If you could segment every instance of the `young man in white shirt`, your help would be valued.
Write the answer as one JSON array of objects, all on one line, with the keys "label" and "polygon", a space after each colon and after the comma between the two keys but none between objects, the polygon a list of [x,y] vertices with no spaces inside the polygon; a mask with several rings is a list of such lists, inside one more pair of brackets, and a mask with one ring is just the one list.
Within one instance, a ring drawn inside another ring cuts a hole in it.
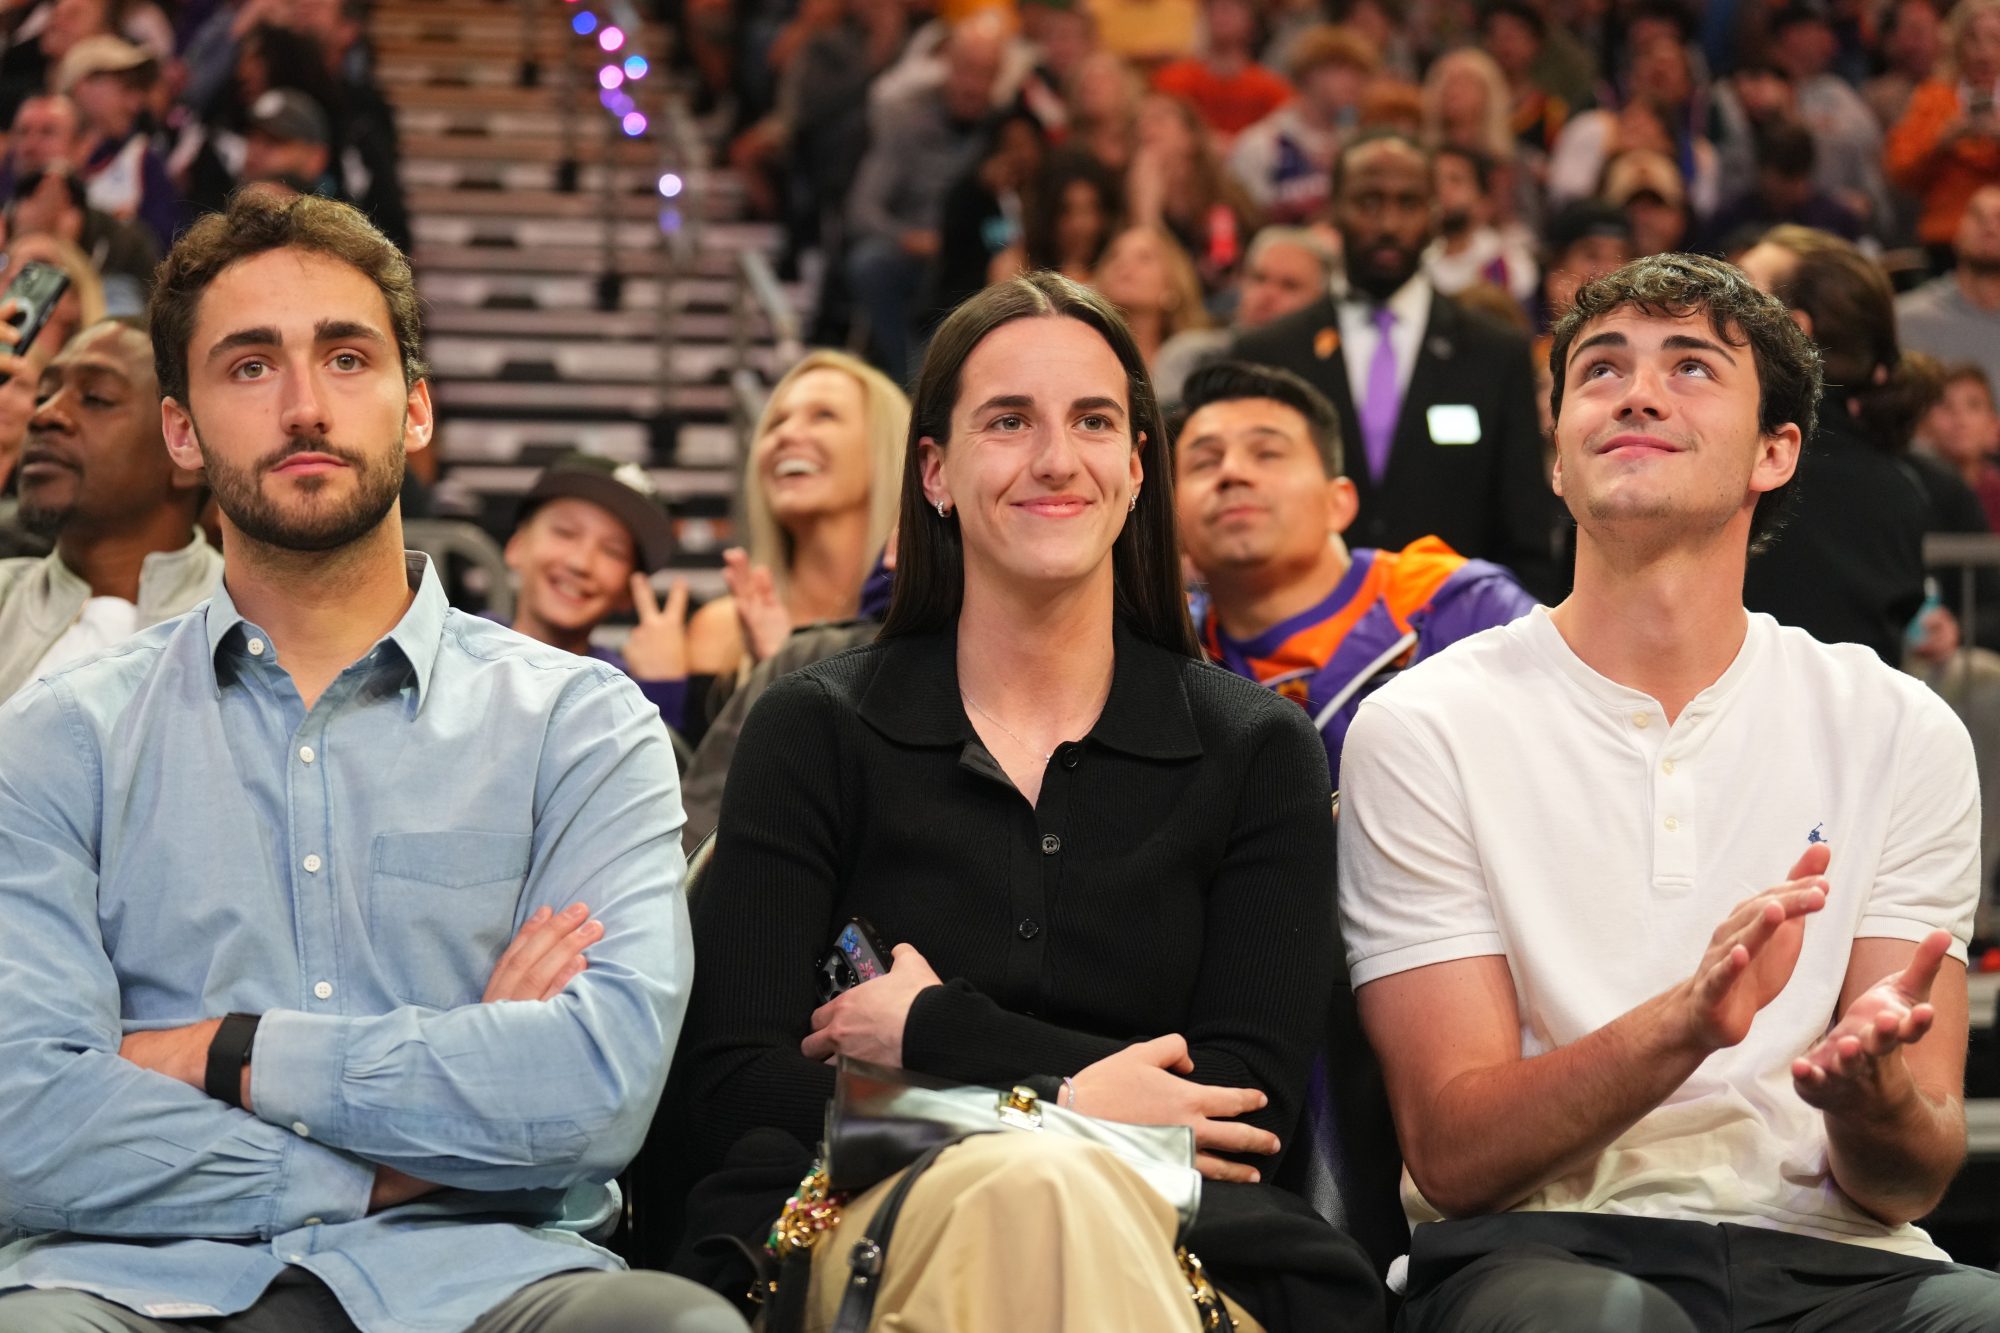
[{"label": "young man in white shirt", "polygon": [[1965,1154],[1966,944],[1977,887],[1977,786],[1966,732],[1937,697],[1859,648],[1823,645],[1741,606],[1747,549],[1770,536],[1822,388],[1815,350],[1785,312],[1729,265],[1668,254],[1638,261],[1586,286],[1554,334],[1555,484],[1579,524],[1575,592],[1560,605],[1472,638],[1381,690],[1363,705],[1346,742],[1340,902],[1361,1017],[1382,1060],[1406,1160],[1405,1207],[1415,1223],[1404,1328],[1583,1330],[1970,1330],[2000,1327],[2000,1277],[1952,1264],[1912,1222],[1932,1210]]}]

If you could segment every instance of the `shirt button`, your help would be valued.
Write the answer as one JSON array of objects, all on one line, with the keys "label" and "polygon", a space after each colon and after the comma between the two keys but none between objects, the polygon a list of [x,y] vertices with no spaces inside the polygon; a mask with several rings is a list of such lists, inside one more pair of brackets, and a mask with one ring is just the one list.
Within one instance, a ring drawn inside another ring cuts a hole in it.
[{"label": "shirt button", "polygon": [[309,854],[302,859],[302,867],[308,873],[316,873],[320,870],[323,863],[319,855],[315,854]]},{"label": "shirt button", "polygon": [[1640,729],[1646,729],[1650,724],[1650,715],[1644,712],[1635,712],[1632,716],[1633,724]]},{"label": "shirt button", "polygon": [[267,644],[260,638],[252,637],[246,641],[246,649],[253,656],[261,657],[265,651]]},{"label": "shirt button", "polygon": [[1032,919],[1024,919],[1017,925],[1017,933],[1022,940],[1031,940],[1039,934],[1040,930],[1039,924]]},{"label": "shirt button", "polygon": [[315,752],[310,745],[302,745],[298,751],[298,756],[303,763],[310,764],[315,760]]},{"label": "shirt button", "polygon": [[304,1225],[311,1226],[316,1226],[323,1225],[323,1219],[316,1217],[309,1217],[304,1220]]},{"label": "shirt button", "polygon": [[1675,762],[1671,759],[1664,759],[1661,765],[1662,772],[1667,775],[1672,775],[1675,771]]},{"label": "shirt button", "polygon": [[1059,760],[1066,770],[1073,770],[1079,765],[1081,757],[1081,746],[1072,744],[1064,747]]},{"label": "shirt button", "polygon": [[1665,819],[1664,826],[1668,832],[1677,832],[1679,825],[1677,818],[1670,816]]},{"label": "shirt button", "polygon": [[313,993],[317,999],[324,1000],[331,998],[334,988],[329,982],[322,980],[314,985]]},{"label": "shirt button", "polygon": [[309,1127],[303,1122],[293,1122],[291,1128],[295,1134],[301,1137],[309,1137]]},{"label": "shirt button", "polygon": [[1062,844],[1060,838],[1052,834],[1047,834],[1042,837],[1040,844],[1042,852],[1046,855],[1054,855],[1060,852]]}]

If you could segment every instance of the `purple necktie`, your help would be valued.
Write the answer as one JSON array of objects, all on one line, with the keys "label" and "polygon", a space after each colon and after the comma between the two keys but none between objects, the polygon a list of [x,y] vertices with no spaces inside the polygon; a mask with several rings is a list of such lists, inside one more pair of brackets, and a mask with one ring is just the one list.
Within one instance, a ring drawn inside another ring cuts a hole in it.
[{"label": "purple necktie", "polygon": [[1378,341],[1370,364],[1366,389],[1358,414],[1364,449],[1371,479],[1379,483],[1384,475],[1400,407],[1397,358],[1392,339],[1392,329],[1397,316],[1385,306],[1376,309],[1372,318],[1378,334]]}]

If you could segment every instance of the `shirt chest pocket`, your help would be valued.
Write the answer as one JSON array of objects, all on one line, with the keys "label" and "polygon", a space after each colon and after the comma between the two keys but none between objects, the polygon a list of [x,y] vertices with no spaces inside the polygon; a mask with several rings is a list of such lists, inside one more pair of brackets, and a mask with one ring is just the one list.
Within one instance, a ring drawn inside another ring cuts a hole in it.
[{"label": "shirt chest pocket", "polygon": [[511,934],[531,856],[532,840],[528,835],[471,831],[381,833],[373,843],[367,894],[368,930],[376,966],[390,992],[403,1002],[441,1009],[477,1002]]}]

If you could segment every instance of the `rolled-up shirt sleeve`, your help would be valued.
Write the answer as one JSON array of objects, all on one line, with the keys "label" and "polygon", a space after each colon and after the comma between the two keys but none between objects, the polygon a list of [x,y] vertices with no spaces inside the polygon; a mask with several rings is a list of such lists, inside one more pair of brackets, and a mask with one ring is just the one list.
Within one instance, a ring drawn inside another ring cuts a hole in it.
[{"label": "rolled-up shirt sleeve", "polygon": [[0,1224],[25,1231],[105,1236],[267,1238],[314,1221],[341,1222],[365,1215],[375,1171],[371,1164],[273,1125],[119,1056],[123,1030],[119,985],[97,919],[101,765],[81,722],[55,692],[37,683],[0,708],[0,946]]},{"label": "rolled-up shirt sleeve", "polygon": [[674,758],[656,710],[629,681],[608,677],[566,703],[551,722],[537,783],[532,860],[519,911],[585,902],[606,933],[587,950],[588,967],[553,1000],[468,1005],[443,1011],[406,1006],[375,1016],[338,1016],[279,1010],[266,1014],[257,1034],[251,1068],[252,1103],[258,1115],[293,1132],[435,1183],[474,1190],[553,1188],[612,1178],[635,1156],[659,1100],[686,1006],[693,965],[688,918],[682,891],[681,815]]}]

